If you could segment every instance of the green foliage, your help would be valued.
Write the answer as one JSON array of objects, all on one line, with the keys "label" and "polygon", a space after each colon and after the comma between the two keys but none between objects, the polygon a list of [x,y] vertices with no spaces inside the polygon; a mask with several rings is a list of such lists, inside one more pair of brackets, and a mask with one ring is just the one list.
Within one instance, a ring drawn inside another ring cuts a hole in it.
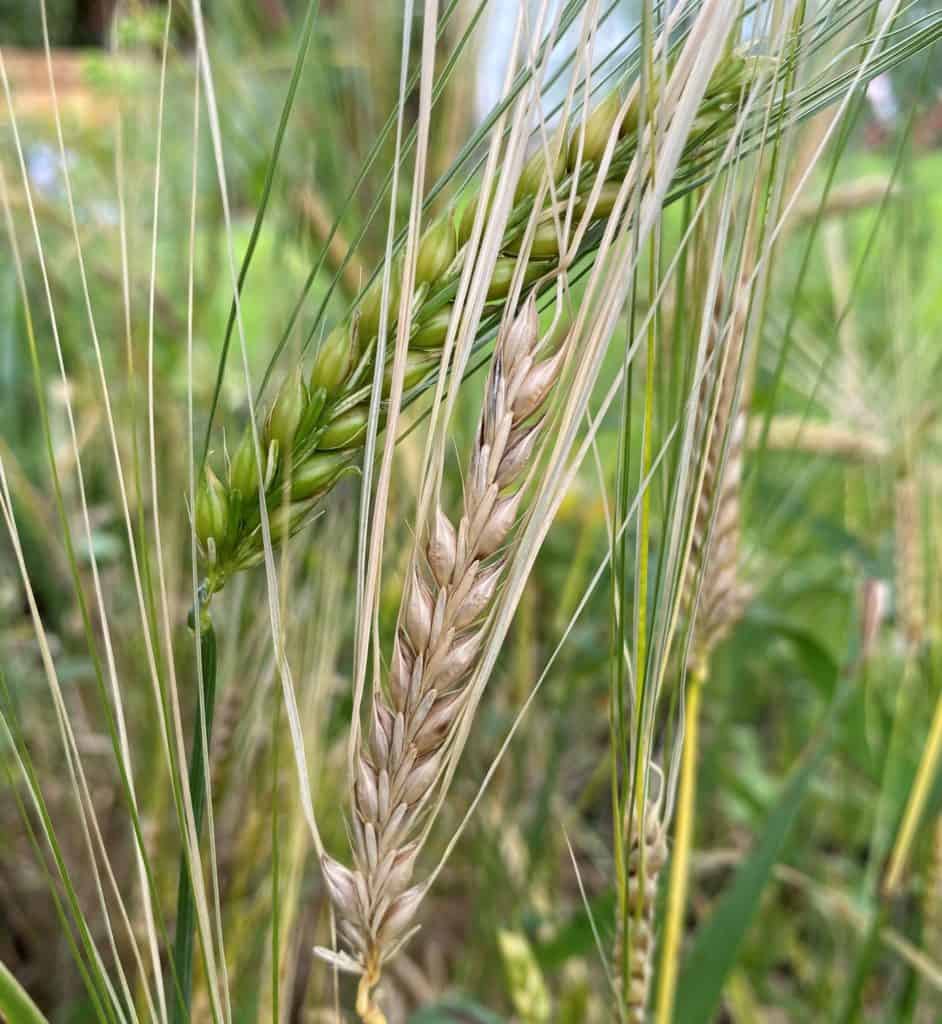
[{"label": "green foliage", "polygon": [[[17,0],[0,0],[0,38],[4,45],[35,47],[42,45],[42,27],[38,5],[25,4]],[[47,0],[46,7],[50,38],[54,45],[71,44],[73,32],[76,27],[76,0]]]}]

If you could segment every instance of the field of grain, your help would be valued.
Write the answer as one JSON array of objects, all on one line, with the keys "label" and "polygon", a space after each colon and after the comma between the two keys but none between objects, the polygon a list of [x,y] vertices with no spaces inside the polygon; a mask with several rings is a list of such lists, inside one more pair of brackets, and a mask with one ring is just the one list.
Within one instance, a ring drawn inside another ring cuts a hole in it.
[{"label": "field of grain", "polygon": [[942,1019],[942,346],[942,9],[930,0],[394,0],[35,0],[0,3],[0,1019],[13,1024],[283,1024],[494,1024],[932,1022]]}]

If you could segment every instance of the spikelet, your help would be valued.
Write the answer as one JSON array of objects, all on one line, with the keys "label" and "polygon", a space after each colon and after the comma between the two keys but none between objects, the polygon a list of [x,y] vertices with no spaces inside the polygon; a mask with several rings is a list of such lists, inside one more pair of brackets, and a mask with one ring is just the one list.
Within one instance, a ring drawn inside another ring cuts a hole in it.
[{"label": "spikelet", "polygon": [[531,295],[496,346],[465,486],[463,513],[456,526],[440,508],[433,513],[421,546],[423,556],[413,573],[402,606],[389,669],[388,694],[374,694],[368,737],[358,752],[352,823],[353,871],[325,855],[322,867],[349,959],[363,974],[358,1010],[366,1022],[383,1020],[369,992],[379,981],[380,966],[409,938],[426,886],[412,883],[419,833],[446,762],[448,747],[468,702],[470,680],[483,642],[484,624],[506,565],[506,545],[518,517],[523,479],[545,420],[542,410],[562,365],[565,349],[537,362],[539,343],[535,295]]},{"label": "spikelet", "polygon": [[523,933],[500,929],[497,936],[498,943],[511,1000],[521,1024],[544,1024],[552,1019],[552,1002],[542,971],[530,944]]},{"label": "spikelet", "polygon": [[[698,432],[703,446],[704,477],[695,512],[691,547],[685,582],[685,605],[695,617],[689,660],[692,667],[705,659],[741,616],[749,594],[739,575],[742,464],[746,432],[745,398],[737,403],[736,391],[744,337],[745,311],[736,310],[730,330],[723,339],[724,304],[722,287],[714,304],[706,355],[708,369],[701,384]],[[715,419],[709,424],[715,406]]]},{"label": "spikelet", "polygon": [[917,478],[911,474],[904,474],[896,480],[894,496],[895,518],[895,557],[897,620],[904,644],[908,650],[913,651],[923,643],[925,632],[924,601],[925,595],[925,579],[921,553],[921,518]]},{"label": "spikelet", "polygon": [[[628,952],[627,973],[629,984],[624,1003],[629,1024],[641,1024],[645,1021],[653,970],[655,942],[654,919],[660,874],[668,858],[665,824],[662,819],[660,807],[655,801],[648,799],[641,822],[634,821],[628,847]],[[617,986],[623,994],[622,966],[625,953],[625,931],[622,916],[617,914],[614,950]]]}]

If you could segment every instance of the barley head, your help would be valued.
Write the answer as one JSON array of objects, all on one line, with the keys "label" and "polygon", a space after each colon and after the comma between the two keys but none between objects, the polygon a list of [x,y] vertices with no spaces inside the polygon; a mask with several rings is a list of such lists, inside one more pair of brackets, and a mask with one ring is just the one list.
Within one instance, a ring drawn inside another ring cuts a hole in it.
[{"label": "barley head", "polygon": [[341,937],[363,973],[363,1008],[373,1013],[368,991],[376,985],[381,967],[411,935],[414,918],[427,887],[412,880],[421,831],[445,769],[451,743],[473,692],[468,684],[484,640],[485,623],[506,566],[508,542],[520,512],[523,480],[545,421],[544,406],[561,367],[565,349],[538,361],[539,338],[535,297],[532,293],[496,345],[466,480],[462,514],[456,524],[437,507],[420,545],[420,555],[403,599],[388,675],[388,692],[374,693],[368,735],[357,752],[352,817],[353,870],[325,855],[322,868],[338,918]]},{"label": "barley head", "polygon": [[[271,539],[276,543],[309,523],[321,499],[347,474],[355,471],[355,461],[365,439],[369,393],[379,330],[382,278],[378,273],[348,320],[330,332],[317,350],[307,382],[294,370],[277,394],[260,433],[260,474],[253,439],[246,435],[228,466],[228,483],[212,489],[219,507],[225,505],[228,521],[224,545],[213,531],[217,524],[206,522],[197,530],[210,593],[221,588],[233,574],[263,560],[263,546],[258,490],[263,492],[269,513],[278,517]],[[410,306],[410,350],[405,383],[407,390],[423,385],[437,369],[451,314],[448,296],[452,294],[470,250],[467,244],[480,196],[466,203],[460,220],[452,209],[433,224],[419,241],[415,289]],[[554,139],[550,149],[557,154],[551,169],[561,201],[575,188],[579,217],[585,216],[597,164],[612,134],[619,135],[600,197],[588,214],[589,224],[600,224],[611,216],[618,190],[637,147],[638,105],[636,101],[617,124],[622,99],[616,89],[590,111],[583,124],[576,125],[567,139]],[[541,148],[522,171],[487,295],[490,323],[498,320],[519,260],[525,258],[524,283],[548,282],[559,269],[559,237],[548,209],[539,216],[534,239],[525,257],[521,254],[527,222],[547,171]],[[712,81],[703,102],[704,131],[721,132],[731,125],[740,93],[752,73],[748,62],[737,61]],[[402,262],[397,256],[390,270],[390,331],[396,328],[402,277]],[[703,164],[696,139],[686,155],[692,165]],[[600,232],[590,230],[582,252],[592,252]],[[574,167],[581,152],[581,167]]]}]

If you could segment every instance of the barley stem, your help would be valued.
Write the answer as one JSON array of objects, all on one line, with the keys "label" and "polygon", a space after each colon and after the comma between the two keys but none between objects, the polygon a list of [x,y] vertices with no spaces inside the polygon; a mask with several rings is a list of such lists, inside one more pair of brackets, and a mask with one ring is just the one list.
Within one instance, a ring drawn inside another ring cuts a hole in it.
[{"label": "barley stem", "polygon": [[[641,500],[637,555],[638,559],[636,606],[636,665],[635,670],[636,688],[634,734],[635,764],[633,779],[635,799],[633,809],[629,809],[629,821],[634,818],[632,829],[646,831],[647,757],[644,723],[647,645],[647,610],[649,571],[649,551],[651,520],[650,488],[644,485],[649,473],[651,460],[655,380],[654,369],[655,340],[653,330],[649,328],[643,417],[641,462],[639,476],[644,488]],[[624,989],[631,999],[636,987],[632,980],[632,966],[636,959],[635,943],[645,932],[646,923],[642,918],[645,908],[643,901],[637,900],[628,909],[632,916],[628,950],[619,965],[625,970]],[[638,848],[640,885],[644,886],[648,867],[645,862],[646,845],[643,841]],[[645,949],[644,954],[650,957],[650,949]],[[653,930],[650,938],[653,946]]]},{"label": "barley stem", "polygon": [[[190,1019],[195,921],[195,909],[193,897],[192,873],[201,870],[201,862],[189,864],[185,848],[181,851],[178,873],[177,915],[173,949],[172,977],[177,979],[180,988],[170,993],[171,1013],[170,1024],[184,1024]],[[203,731],[204,724],[207,744],[211,741],[216,691],[216,642],[212,623],[204,613],[196,628],[200,628],[200,645],[202,672],[204,723],[199,721],[200,702],[198,700],[194,720],[195,725],[188,780],[196,836],[198,842],[205,808],[205,793]]]},{"label": "barley stem", "polygon": [[898,889],[916,832],[936,778],[936,774],[942,755],[942,696],[937,701],[929,735],[909,797],[901,826],[888,865],[883,885],[884,894],[889,897]]}]

